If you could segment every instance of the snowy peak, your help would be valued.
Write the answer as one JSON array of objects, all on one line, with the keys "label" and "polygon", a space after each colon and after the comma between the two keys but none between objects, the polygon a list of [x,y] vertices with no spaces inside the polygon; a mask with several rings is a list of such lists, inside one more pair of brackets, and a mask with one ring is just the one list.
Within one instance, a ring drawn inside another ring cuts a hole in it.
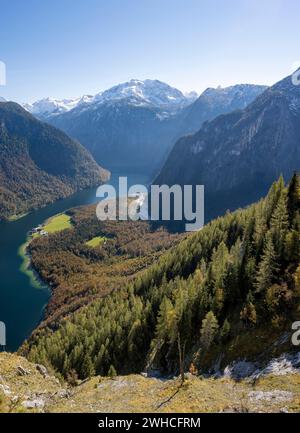
[{"label": "snowy peak", "polygon": [[235,85],[223,88],[220,86],[216,88],[208,88],[200,95],[199,100],[204,100],[202,99],[211,100],[224,100],[230,106],[234,101],[240,106],[237,108],[244,108],[251,102],[257,98],[263,91],[267,89],[267,86],[260,85],[244,84]]},{"label": "snowy peak", "polygon": [[81,98],[57,100],[49,97],[35,102],[32,104],[24,104],[23,107],[28,111],[34,115],[40,115],[44,116],[60,114],[71,110],[76,107],[81,103],[85,102],[93,97],[90,96],[85,96]]},{"label": "snowy peak", "polygon": [[153,106],[171,112],[176,111],[193,102],[198,95],[194,92],[184,95],[181,91],[158,80],[144,80],[132,79],[130,81],[116,85],[109,89],[99,93],[94,96],[86,95],[80,98],[57,100],[53,98],[47,98],[37,101],[32,104],[24,104],[23,106],[25,109],[38,117],[50,117],[65,113],[74,109],[85,110],[90,107],[95,108],[102,104],[123,101],[130,104],[141,106]]},{"label": "snowy peak", "polygon": [[194,102],[199,96],[197,92],[195,91],[191,91],[189,92],[185,92],[184,94],[185,98],[189,100],[190,103]]},{"label": "snowy peak", "polygon": [[169,85],[158,80],[152,80],[148,79],[144,81],[133,79],[127,82],[117,85],[96,96],[96,101],[101,102],[119,100],[128,100],[128,102],[152,105],[162,108],[181,107],[188,103],[188,98],[185,97],[182,92],[177,89],[170,86]]}]

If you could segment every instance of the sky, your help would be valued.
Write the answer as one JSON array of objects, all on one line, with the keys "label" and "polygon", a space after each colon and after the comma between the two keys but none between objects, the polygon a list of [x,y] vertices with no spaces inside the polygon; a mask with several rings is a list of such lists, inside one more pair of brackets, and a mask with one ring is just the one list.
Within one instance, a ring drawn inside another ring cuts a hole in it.
[{"label": "sky", "polygon": [[159,79],[185,92],[194,90],[200,93],[208,87],[225,86],[241,83],[272,84],[289,74],[300,65],[300,0],[294,0],[25,0],[0,0],[0,60],[6,64],[6,86],[0,86],[0,96],[19,102],[32,102],[43,97],[70,98],[88,94],[95,94],[116,84],[133,79]]}]

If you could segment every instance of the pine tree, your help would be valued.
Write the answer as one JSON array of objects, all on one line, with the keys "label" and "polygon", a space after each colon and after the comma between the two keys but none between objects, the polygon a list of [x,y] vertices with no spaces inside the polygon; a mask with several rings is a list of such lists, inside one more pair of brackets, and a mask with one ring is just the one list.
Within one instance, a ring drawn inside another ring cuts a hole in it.
[{"label": "pine tree", "polygon": [[95,375],[95,369],[92,361],[90,355],[86,354],[84,357],[83,362],[81,368],[81,376],[83,379],[91,377],[94,375]]},{"label": "pine tree", "polygon": [[186,342],[181,342],[180,332],[178,332],[177,339],[178,346],[179,364],[179,368],[181,380],[182,384],[183,383],[185,379],[184,372],[184,368],[185,352],[185,348]]},{"label": "pine tree", "polygon": [[167,297],[164,297],[160,306],[157,322],[156,331],[156,338],[159,340],[167,340],[172,339],[172,334],[176,339],[177,335],[177,329],[173,329],[176,322],[176,313],[172,303]]},{"label": "pine tree", "polygon": [[246,302],[246,304],[240,313],[240,318],[245,322],[251,325],[255,325],[257,321],[257,316],[256,309],[254,303],[254,297],[252,291],[250,290],[247,295]]},{"label": "pine tree", "polygon": [[220,334],[221,340],[226,341],[227,337],[228,338],[230,331],[230,324],[228,320],[226,318],[225,320],[220,331]]},{"label": "pine tree", "polygon": [[223,286],[224,284],[224,280],[228,268],[229,254],[228,250],[224,242],[221,242],[217,249],[214,252],[212,256],[211,269],[211,276],[214,282],[215,289]]},{"label": "pine tree", "polygon": [[299,174],[295,172],[292,178],[288,188],[288,211],[291,223],[293,222],[295,218],[297,213],[299,213],[300,209],[300,176]]},{"label": "pine tree", "polygon": [[262,258],[258,266],[256,277],[256,281],[255,285],[257,292],[262,292],[266,290],[272,283],[275,274],[278,269],[278,265],[277,264],[275,251],[272,238],[272,234],[269,230],[266,235],[264,248]]},{"label": "pine tree", "polygon": [[278,200],[285,188],[284,180],[282,176],[280,176],[277,182],[274,182],[269,191],[265,201],[264,209],[264,213],[265,219],[267,223],[269,222],[273,214],[275,208],[278,202]]},{"label": "pine tree", "polygon": [[110,378],[114,378],[118,375],[117,374],[115,367],[112,365],[111,365],[108,371],[108,375]]},{"label": "pine tree", "polygon": [[201,346],[204,350],[208,350],[212,343],[217,333],[219,326],[218,327],[218,322],[215,316],[212,311],[211,311],[206,314],[206,315],[202,322],[202,326],[200,332],[200,340]]},{"label": "pine tree", "polygon": [[291,262],[298,263],[300,260],[300,240],[299,231],[294,229],[289,231],[288,232],[285,238],[284,251],[284,258],[287,262]]},{"label": "pine tree", "polygon": [[270,226],[272,232],[273,238],[273,242],[276,249],[277,254],[280,255],[282,254],[284,247],[284,243],[288,228],[289,228],[289,217],[287,207],[287,197],[286,192],[284,189],[281,193],[271,219]]},{"label": "pine tree", "polygon": [[257,321],[257,316],[255,307],[253,303],[252,302],[248,302],[245,306],[240,313],[240,318],[246,322],[252,325],[255,325]]},{"label": "pine tree", "polygon": [[267,229],[266,216],[266,212],[265,214],[264,209],[265,207],[264,202],[260,202],[257,206],[255,210],[255,219],[254,228],[253,239],[254,249],[259,255],[261,251],[262,251],[264,238]]}]

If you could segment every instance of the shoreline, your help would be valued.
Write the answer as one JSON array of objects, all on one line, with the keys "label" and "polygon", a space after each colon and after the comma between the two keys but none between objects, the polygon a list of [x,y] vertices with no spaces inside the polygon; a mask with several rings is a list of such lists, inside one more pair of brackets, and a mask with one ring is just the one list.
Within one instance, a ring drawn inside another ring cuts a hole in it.
[{"label": "shoreline", "polygon": [[29,214],[31,212],[26,212],[22,214],[18,214],[12,215],[9,217],[7,219],[8,222],[14,222],[19,220],[23,218]]},{"label": "shoreline", "polygon": [[31,285],[35,288],[49,291],[49,294],[51,291],[50,286],[44,281],[38,273],[33,267],[31,261],[31,256],[27,249],[29,245],[33,238],[28,236],[26,241],[18,248],[18,255],[22,260],[21,266],[19,268],[20,271],[28,277]]}]

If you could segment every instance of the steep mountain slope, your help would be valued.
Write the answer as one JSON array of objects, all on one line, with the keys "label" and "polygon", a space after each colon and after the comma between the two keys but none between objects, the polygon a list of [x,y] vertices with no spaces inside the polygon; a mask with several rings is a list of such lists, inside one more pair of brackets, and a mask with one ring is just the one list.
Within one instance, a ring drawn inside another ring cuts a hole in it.
[{"label": "steep mountain slope", "polygon": [[47,121],[63,130],[73,137],[79,139],[93,155],[95,159],[111,169],[126,168],[140,169],[150,173],[159,167],[159,163],[166,154],[171,145],[173,136],[174,126],[169,120],[171,116],[189,103],[190,99],[185,97],[180,91],[157,80],[133,80],[129,82],[120,84],[97,95],[90,100],[80,104],[72,110],[60,115],[52,115],[47,117]]},{"label": "steep mountain slope", "polygon": [[0,218],[7,218],[13,215],[19,215],[32,209],[71,194],[75,191],[96,185],[104,181],[108,177],[108,172],[99,167],[88,152],[77,142],[72,140],[64,133],[49,125],[42,123],[27,112],[20,106],[14,103],[0,103]]},{"label": "steep mountain slope", "polygon": [[179,132],[181,136],[198,131],[204,122],[212,120],[222,114],[229,113],[235,110],[244,108],[252,102],[262,93],[267,89],[267,86],[246,84],[241,84],[223,88],[209,88],[204,91],[194,103],[184,109],[182,113],[178,116],[179,120]]},{"label": "steep mountain slope", "polygon": [[241,85],[226,89],[215,89],[208,90],[193,104],[194,94],[185,96],[178,90],[157,80],[133,80],[116,86],[85,101],[80,103],[73,109],[61,113],[57,110],[49,114],[37,114],[82,142],[93,155],[95,159],[111,169],[128,167],[153,173],[160,168],[176,139],[185,133],[197,130],[205,120],[210,120],[220,113],[228,112],[237,107],[242,108],[264,89],[262,86]]},{"label": "steep mountain slope", "polygon": [[[228,365],[233,373],[247,376],[267,367],[271,359],[289,353],[281,363],[299,366],[299,350],[291,343],[292,323],[299,318],[300,280],[300,177],[295,175],[287,189],[282,178],[272,186],[267,197],[256,204],[213,221],[198,232],[189,235],[177,245],[172,247],[144,272],[131,274],[132,279],[125,288],[120,278],[124,273],[124,268],[114,269],[115,290],[105,297],[97,300],[71,314],[67,310],[65,321],[61,317],[53,323],[39,328],[22,347],[22,352],[34,362],[39,362],[57,370],[67,378],[77,376],[82,379],[95,374],[110,375],[116,371],[121,374],[158,370],[162,373],[173,374],[179,371],[178,358],[183,358],[181,368],[195,373],[211,372],[222,374]],[[45,261],[50,241],[43,239],[33,242],[33,252],[37,253],[36,270],[43,270],[43,262],[40,266],[37,259],[50,263],[60,279],[60,270],[71,269],[59,291],[69,297],[68,282],[77,276],[73,266],[66,266],[67,261],[65,250],[69,251],[68,244],[62,243],[62,237],[52,240],[59,249]],[[140,245],[135,241],[135,252],[145,244],[142,239]],[[79,239],[79,233],[75,228],[74,239]]]},{"label": "steep mountain slope", "polygon": [[71,111],[62,116],[49,119],[51,123],[66,131],[70,136],[75,137],[81,141],[92,154],[97,161],[102,160],[104,165],[112,170],[116,170],[120,167],[143,171],[151,173],[159,167],[159,163],[166,154],[172,143],[171,139],[173,128],[169,121],[164,119],[164,114],[160,108],[144,105],[137,105],[131,101],[120,100],[112,102],[104,102],[99,105],[84,111],[80,110]]},{"label": "steep mountain slope", "polygon": [[204,379],[187,373],[185,385],[181,386],[179,378],[165,379],[135,375],[121,376],[109,378],[97,376],[83,382],[77,381],[71,385],[56,377],[42,365],[30,363],[26,359],[15,354],[0,353],[0,413],[6,412],[49,413],[65,412],[70,413],[99,413],[101,420],[105,413],[182,412],[274,412],[300,412],[300,372],[296,370],[284,373],[280,371],[278,375],[267,375],[255,381],[243,380],[237,381],[229,377]]},{"label": "steep mountain slope", "polygon": [[291,77],[287,77],[267,90],[245,109],[220,116],[211,122],[205,124],[196,134],[179,139],[169,156],[155,183],[160,184],[204,184],[206,192],[206,210],[209,217],[248,203],[264,195],[271,182],[282,173],[286,179],[290,178],[294,170],[300,169],[300,87],[292,84]]}]

